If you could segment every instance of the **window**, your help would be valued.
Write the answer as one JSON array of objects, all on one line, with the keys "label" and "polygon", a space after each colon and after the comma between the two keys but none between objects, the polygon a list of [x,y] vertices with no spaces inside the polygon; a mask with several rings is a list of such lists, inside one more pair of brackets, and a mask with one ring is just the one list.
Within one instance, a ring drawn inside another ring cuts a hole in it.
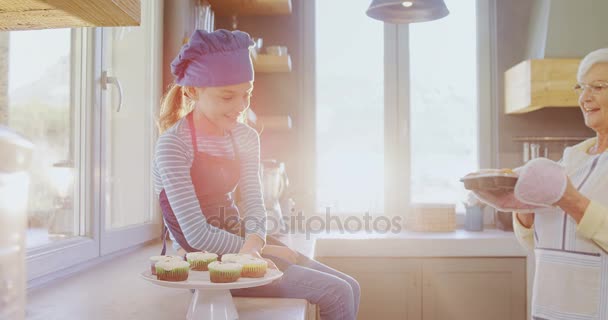
[{"label": "window", "polygon": [[[161,93],[161,44],[162,24],[154,22],[162,18],[162,0],[142,1],[142,26],[131,28],[95,28],[0,32],[0,123],[7,125],[33,142],[34,150],[30,175],[27,244],[28,279],[34,283],[43,282],[56,271],[150,240],[160,235],[161,227],[150,179],[150,169],[153,145],[155,141],[154,119]],[[118,111],[120,91],[113,83],[120,83],[122,90],[122,109]],[[114,81],[103,87],[101,83],[106,74]]]},{"label": "window", "polygon": [[326,1],[316,0],[316,7],[316,125],[316,208],[322,212],[328,207],[335,213],[347,213],[382,212],[384,205],[384,67],[384,30],[382,24],[367,17],[364,13],[369,4],[369,0],[342,0]]},{"label": "window", "polygon": [[315,53],[316,65],[315,73],[316,107],[316,210],[323,213],[328,206],[334,212],[351,213],[378,212],[391,215],[406,213],[411,203],[455,204],[460,212],[467,194],[458,178],[483,166],[491,166],[490,147],[491,136],[490,33],[491,0],[445,0],[451,14],[435,21],[405,25],[383,24],[364,15],[370,1],[319,1],[315,3]]},{"label": "window", "polygon": [[9,108],[5,121],[7,125],[27,137],[34,145],[29,188],[27,247],[32,248],[48,244],[84,234],[80,222],[83,217],[78,205],[80,186],[77,182],[79,173],[77,158],[74,150],[75,138],[79,135],[72,89],[72,75],[78,67],[72,62],[78,58],[72,55],[72,31],[68,29],[10,32],[2,35],[8,48],[5,52],[4,62],[8,67],[8,92],[5,106]]},{"label": "window", "polygon": [[467,193],[459,179],[463,176],[479,168],[478,156],[479,152],[478,139],[479,130],[478,111],[478,72],[476,5],[476,0],[445,0],[450,12],[447,17],[429,22],[412,24],[409,31],[410,83],[410,149],[411,165],[410,198],[412,203],[446,203],[460,205]]}]

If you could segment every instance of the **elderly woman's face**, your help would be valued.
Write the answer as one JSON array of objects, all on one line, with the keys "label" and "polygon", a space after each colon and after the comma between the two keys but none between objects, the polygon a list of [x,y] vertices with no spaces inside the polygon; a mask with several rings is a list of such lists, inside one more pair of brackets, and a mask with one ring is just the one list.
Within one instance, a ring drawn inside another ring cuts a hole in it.
[{"label": "elderly woman's face", "polygon": [[[587,126],[595,131],[601,131],[608,132],[608,88],[594,89],[586,88],[579,97],[579,104],[584,116],[586,126]],[[592,66],[582,79],[582,83],[589,85],[608,84],[608,63],[599,63]]]}]

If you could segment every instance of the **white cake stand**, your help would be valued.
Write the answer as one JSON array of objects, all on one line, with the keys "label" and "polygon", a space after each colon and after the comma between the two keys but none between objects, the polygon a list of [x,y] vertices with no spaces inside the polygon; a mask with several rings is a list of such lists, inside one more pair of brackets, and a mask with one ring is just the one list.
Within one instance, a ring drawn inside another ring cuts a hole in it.
[{"label": "white cake stand", "polygon": [[234,320],[239,318],[229,289],[237,289],[261,286],[269,283],[281,277],[283,273],[275,269],[269,269],[263,278],[241,278],[235,282],[231,283],[211,283],[209,279],[209,272],[205,271],[190,271],[188,280],[179,282],[174,282],[157,280],[156,276],[151,274],[150,270],[145,271],[140,274],[143,279],[157,285],[165,287],[187,289],[194,289],[195,291],[189,306],[187,314],[187,320]]}]

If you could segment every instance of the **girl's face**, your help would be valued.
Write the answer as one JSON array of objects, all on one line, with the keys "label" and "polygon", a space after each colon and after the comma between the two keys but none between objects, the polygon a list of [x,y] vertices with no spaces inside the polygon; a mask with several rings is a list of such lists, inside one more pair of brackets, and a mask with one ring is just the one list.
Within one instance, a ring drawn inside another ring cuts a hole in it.
[{"label": "girl's face", "polygon": [[197,109],[213,124],[222,131],[233,129],[243,114],[248,108],[250,104],[250,99],[252,95],[253,85],[252,81],[239,84],[219,87],[196,88],[197,98],[195,104],[195,109]]}]

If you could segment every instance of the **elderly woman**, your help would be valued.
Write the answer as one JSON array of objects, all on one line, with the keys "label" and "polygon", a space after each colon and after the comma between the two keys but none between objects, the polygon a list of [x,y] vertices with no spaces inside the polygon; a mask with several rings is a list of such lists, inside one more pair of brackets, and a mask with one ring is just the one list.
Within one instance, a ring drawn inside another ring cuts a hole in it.
[{"label": "elderly woman", "polygon": [[475,192],[481,199],[498,208],[511,208],[514,212],[514,227],[516,236],[525,247],[535,248],[536,264],[532,304],[532,319],[608,319],[608,152],[608,95],[608,47],[590,53],[582,61],[578,70],[576,90],[579,95],[579,105],[583,113],[586,126],[595,131],[596,136],[577,145],[566,149],[559,164],[546,159],[533,160],[518,170],[519,178],[513,193],[505,195],[490,194],[486,192]]}]

